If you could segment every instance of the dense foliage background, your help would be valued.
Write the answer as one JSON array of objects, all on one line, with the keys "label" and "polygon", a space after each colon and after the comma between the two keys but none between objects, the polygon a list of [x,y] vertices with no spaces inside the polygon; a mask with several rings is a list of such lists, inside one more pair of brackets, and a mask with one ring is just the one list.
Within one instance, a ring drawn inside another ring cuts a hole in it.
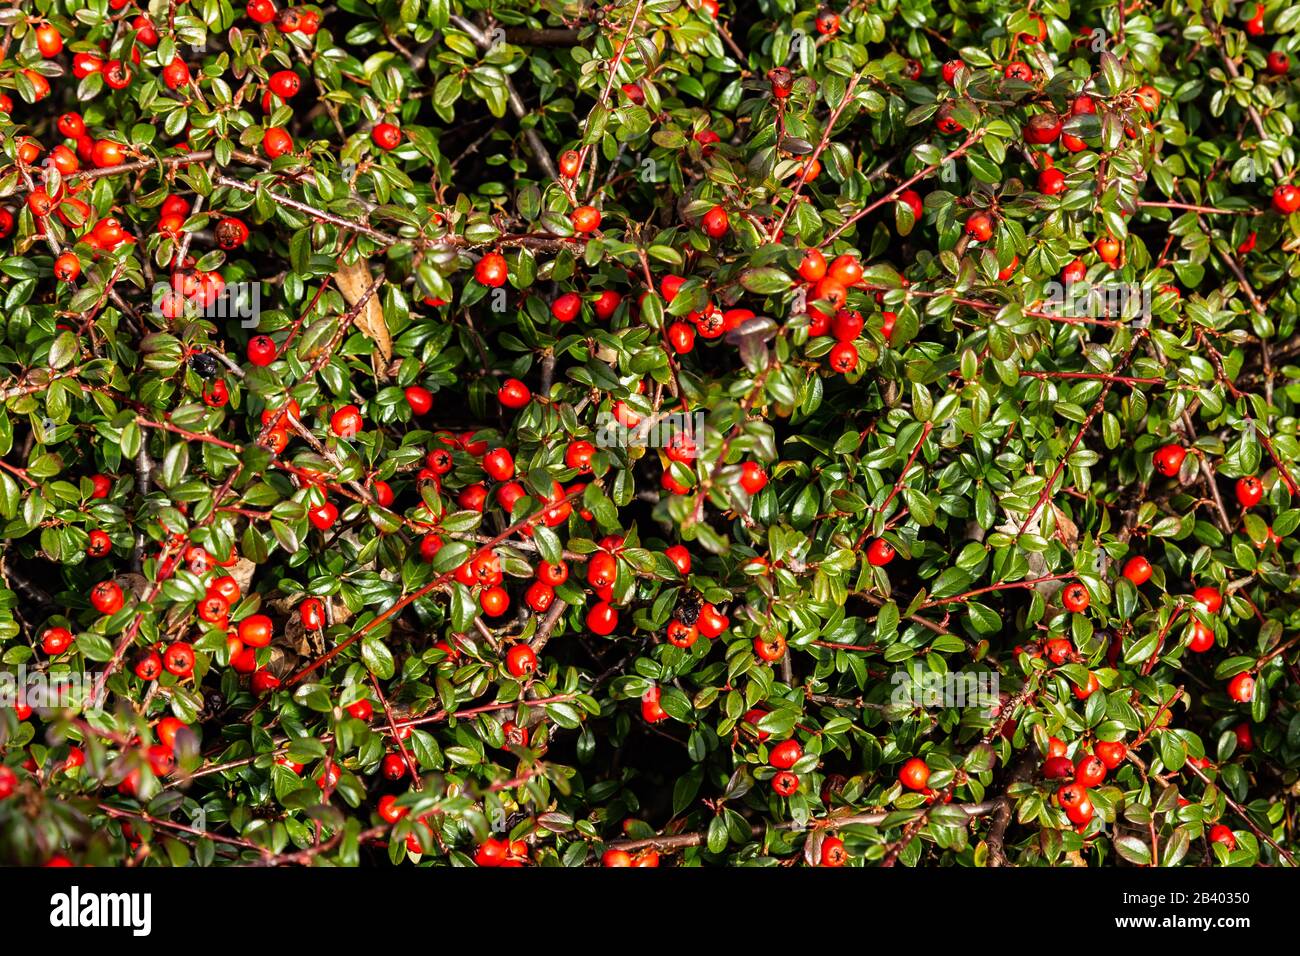
[{"label": "dense foliage background", "polygon": [[[32,0],[0,12],[0,170],[2,665],[27,683],[83,672],[105,705],[0,709],[0,856],[29,864],[399,863],[470,865],[1292,865],[1300,748],[1297,571],[1297,255],[1295,5],[886,0],[823,11],[806,0],[344,1],[325,7],[217,0]],[[694,424],[704,428],[690,441],[631,442],[610,421]],[[1122,295],[1052,306],[1065,281],[1108,283]]]}]

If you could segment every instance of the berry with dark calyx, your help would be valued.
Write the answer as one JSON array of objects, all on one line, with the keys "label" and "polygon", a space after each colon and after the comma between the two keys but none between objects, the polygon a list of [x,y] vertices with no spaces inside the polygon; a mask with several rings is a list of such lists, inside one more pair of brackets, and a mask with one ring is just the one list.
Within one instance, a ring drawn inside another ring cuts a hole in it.
[{"label": "berry with dark calyx", "polygon": [[1263,485],[1256,476],[1247,476],[1237,480],[1235,484],[1235,495],[1242,508],[1247,509],[1259,504],[1263,497]]},{"label": "berry with dark calyx", "polygon": [[770,663],[781,660],[785,656],[787,649],[787,643],[784,637],[778,634],[762,635],[754,638],[753,645],[755,653],[760,660]]},{"label": "berry with dark calyx", "polygon": [[993,234],[993,222],[989,214],[982,212],[976,212],[967,218],[965,225],[965,231],[968,236],[977,241],[984,242],[989,240]]},{"label": "berry with dark calyx", "polygon": [[858,347],[851,342],[836,342],[829,354],[829,365],[832,370],[838,373],[847,375],[856,369],[860,358]]},{"label": "berry with dark calyx", "polygon": [[822,842],[819,857],[820,865],[824,867],[843,867],[848,860],[848,854],[841,838],[827,836]]},{"label": "berry with dark calyx", "polygon": [[277,356],[277,349],[274,343],[268,336],[259,335],[253,337],[248,343],[247,355],[249,362],[256,366],[263,367],[272,364]]},{"label": "berry with dark calyx", "polygon": [[161,655],[156,650],[146,650],[138,656],[132,670],[139,679],[146,681],[156,680],[161,675],[163,668]]},{"label": "berry with dark calyx", "polygon": [[1178,475],[1187,453],[1183,447],[1176,445],[1165,445],[1158,449],[1153,458],[1153,466],[1161,474],[1167,477],[1173,477]]},{"label": "berry with dark calyx", "polygon": [[112,579],[96,584],[90,591],[90,601],[93,607],[102,614],[109,615],[114,614],[124,606],[124,596],[121,588]]},{"label": "berry with dark calyx", "polygon": [[800,784],[799,776],[787,770],[777,773],[772,779],[771,784],[773,789],[779,796],[786,797],[791,796],[798,791]]},{"label": "berry with dark calyx", "polygon": [[191,645],[185,642],[175,642],[166,648],[162,656],[163,668],[173,675],[182,678],[187,677],[192,673],[195,662],[195,656]]},{"label": "berry with dark calyx", "polygon": [[86,551],[87,556],[93,558],[102,558],[108,556],[112,551],[112,541],[110,536],[101,529],[94,529],[89,533]]},{"label": "berry with dark calyx", "polygon": [[1077,582],[1066,585],[1062,592],[1062,604],[1069,611],[1080,613],[1086,610],[1090,602],[1090,596],[1085,586]]}]

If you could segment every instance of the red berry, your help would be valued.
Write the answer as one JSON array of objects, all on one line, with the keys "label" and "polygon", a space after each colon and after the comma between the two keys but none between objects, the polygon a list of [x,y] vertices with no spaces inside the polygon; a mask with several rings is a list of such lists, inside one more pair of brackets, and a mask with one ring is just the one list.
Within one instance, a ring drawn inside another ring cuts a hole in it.
[{"label": "red berry", "polygon": [[1192,595],[1194,602],[1207,614],[1217,614],[1223,606],[1223,597],[1218,588],[1210,586],[1203,586],[1195,589]]},{"label": "red berry", "polygon": [[1026,142],[1037,145],[1046,145],[1052,143],[1059,137],[1062,130],[1062,123],[1060,119],[1055,113],[1046,112],[1036,114],[1030,118],[1024,129],[1024,134]]},{"label": "red berry", "polygon": [[1209,832],[1209,839],[1211,843],[1217,843],[1223,845],[1231,852],[1236,849],[1236,841],[1235,836],[1231,829],[1225,825],[1221,824],[1217,824],[1212,826]]},{"label": "red berry", "polygon": [[34,31],[38,49],[43,57],[49,59],[55,57],[63,50],[64,40],[58,29],[51,25],[45,25],[39,27]]},{"label": "red berry", "polygon": [[1043,765],[1043,775],[1047,780],[1073,778],[1075,771],[1074,765],[1066,756],[1054,756],[1048,758]]},{"label": "red berry", "polygon": [[248,647],[259,648],[267,646],[272,642],[274,627],[272,620],[268,616],[261,614],[255,614],[241,621],[238,627],[238,636],[242,643]]},{"label": "red berry", "polygon": [[772,778],[771,784],[774,790],[779,796],[786,797],[793,795],[799,788],[800,783],[797,775],[789,771],[781,771]]},{"label": "red berry", "polygon": [[1235,485],[1235,494],[1240,505],[1244,508],[1249,508],[1260,503],[1263,497],[1263,485],[1256,476],[1248,476],[1238,479]]},{"label": "red berry", "polygon": [[1039,173],[1038,180],[1038,188],[1040,193],[1050,196],[1058,195],[1065,191],[1066,177],[1058,168],[1048,168]]},{"label": "red berry", "polygon": [[110,615],[115,613],[124,606],[124,596],[120,587],[113,580],[106,580],[97,584],[91,589],[90,598],[92,606],[102,614]]},{"label": "red berry", "polygon": [[544,613],[552,606],[555,596],[554,587],[539,580],[533,582],[526,591],[524,596],[525,602],[531,610],[537,613]]},{"label": "red berry", "polygon": [[187,642],[177,642],[170,645],[163,654],[163,666],[170,673],[178,677],[186,677],[191,674],[195,661],[193,649]]},{"label": "red berry", "polygon": [[1092,787],[1098,785],[1106,778],[1106,767],[1099,757],[1092,755],[1085,755],[1080,758],[1075,770],[1075,782],[1085,787]]},{"label": "red berry", "polygon": [[402,137],[401,130],[395,125],[384,121],[375,125],[371,132],[372,140],[377,147],[384,150],[391,150],[400,145]]},{"label": "red berry", "polygon": [[588,629],[594,633],[603,636],[609,636],[618,626],[618,613],[607,600],[602,600],[592,606],[585,617],[585,623]]},{"label": "red berry", "polygon": [[578,206],[571,215],[571,222],[576,233],[583,234],[593,232],[600,226],[602,218],[600,211],[591,206]]},{"label": "red berry", "polygon": [[271,91],[283,100],[291,99],[299,92],[301,85],[300,78],[294,70],[282,69],[269,76],[268,85]]},{"label": "red berry", "polygon": [[718,239],[725,235],[729,229],[729,219],[726,210],[719,206],[714,206],[706,213],[701,221],[702,230],[711,238]]},{"label": "red berry", "polygon": [[162,75],[163,82],[173,91],[189,85],[191,77],[187,64],[179,57],[175,57],[163,70]]},{"label": "red berry", "polygon": [[618,308],[622,301],[622,294],[612,290],[604,290],[591,305],[598,319],[608,320]]},{"label": "red berry", "polygon": [[494,288],[503,286],[508,278],[508,268],[505,258],[498,253],[488,253],[479,260],[475,267],[475,279],[483,285]]},{"label": "red berry", "polygon": [[769,758],[770,765],[779,769],[790,770],[803,755],[803,749],[797,740],[787,739],[772,749]]},{"label": "red berry", "polygon": [[1253,676],[1247,672],[1236,674],[1227,684],[1227,692],[1233,700],[1243,703],[1248,703],[1252,701],[1255,695],[1255,686],[1256,682]]},{"label": "red berry", "polygon": [[691,557],[689,552],[683,545],[675,545],[665,549],[664,554],[674,565],[679,573],[683,576],[689,575],[691,570]]},{"label": "red berry", "polygon": [[993,235],[993,223],[991,217],[985,212],[975,212],[966,220],[965,229],[966,234],[976,240],[981,242],[988,241]]},{"label": "red berry", "polygon": [[756,462],[748,461],[742,467],[740,481],[742,487],[749,495],[754,495],[760,492],[766,485],[768,481],[767,475]]},{"label": "red berry", "polygon": [[1122,575],[1136,586],[1140,586],[1148,581],[1152,575],[1152,567],[1145,557],[1139,555],[1131,558],[1126,562]]},{"label": "red berry", "polygon": [[414,385],[407,387],[403,392],[409,407],[416,416],[427,414],[431,410],[434,400],[433,395],[428,389]]},{"label": "red berry", "polygon": [[511,675],[517,678],[521,678],[533,673],[537,668],[537,656],[527,644],[516,644],[510,648],[506,656],[506,668]]},{"label": "red berry", "polygon": [[513,458],[508,450],[503,448],[497,448],[487,453],[483,461],[483,468],[490,477],[497,481],[506,481],[513,477],[515,470],[515,466]]},{"label": "red berry", "polygon": [[925,761],[917,757],[913,757],[906,761],[899,770],[898,778],[900,783],[905,787],[912,790],[919,791],[926,788],[931,771]]},{"label": "red berry", "polygon": [[1158,449],[1153,457],[1153,465],[1156,470],[1167,477],[1175,477],[1180,470],[1187,453],[1185,449],[1177,445],[1165,445]]},{"label": "red berry", "polygon": [[1065,591],[1061,591],[1061,604],[1065,605],[1065,609],[1078,614],[1088,609],[1088,605],[1091,600],[1088,596],[1088,589],[1075,580],[1075,584],[1066,584]]},{"label": "red berry", "polygon": [[334,524],[339,515],[337,507],[328,500],[308,510],[308,521],[319,530],[326,530]]},{"label": "red berry", "polygon": [[505,407],[518,410],[528,404],[531,399],[531,392],[525,384],[518,379],[510,378],[504,381],[498,391],[498,400]]},{"label": "red berry", "polygon": [[1104,236],[1095,242],[1095,248],[1100,259],[1105,262],[1112,264],[1117,261],[1121,249],[1119,241],[1112,236]]},{"label": "red berry", "polygon": [[822,843],[820,851],[820,865],[824,867],[842,867],[847,861],[848,855],[842,840],[835,837],[826,837]]},{"label": "red berry", "polygon": [[343,438],[351,438],[361,431],[363,424],[363,419],[357,406],[349,404],[343,406],[334,412],[330,419],[331,429],[336,436]]},{"label": "red berry", "polygon": [[65,628],[59,627],[46,628],[42,635],[42,649],[47,655],[54,656],[60,654],[67,650],[73,642],[73,634]]},{"label": "red berry", "polygon": [[874,566],[882,567],[893,561],[896,555],[896,550],[885,538],[875,538],[867,548],[867,558],[869,563]]},{"label": "red berry", "polygon": [[1272,205],[1277,212],[1286,215],[1300,209],[1300,189],[1290,184],[1284,184],[1276,187],[1272,195]]},{"label": "red berry", "polygon": [[1096,755],[1108,770],[1114,770],[1123,762],[1127,753],[1127,746],[1122,742],[1108,742],[1100,741],[1095,744],[1094,751]]},{"label": "red berry", "polygon": [[325,623],[325,611],[323,603],[318,598],[308,597],[300,604],[299,609],[300,623],[308,630],[319,630],[323,628]]},{"label": "red berry", "polygon": [[142,680],[149,681],[155,680],[162,673],[162,658],[156,651],[152,650],[143,651],[137,659],[133,669],[136,676]]},{"label": "red berry", "polygon": [[562,323],[568,323],[577,318],[581,310],[581,298],[575,292],[569,292],[561,295],[551,304],[551,313],[556,320]]},{"label": "red berry", "polygon": [[268,336],[259,335],[253,337],[249,342],[247,350],[247,356],[250,363],[259,367],[266,367],[276,360],[277,350],[275,344]]},{"label": "red berry", "polygon": [[262,145],[263,151],[268,158],[274,159],[292,151],[293,147],[293,139],[285,129],[278,127],[271,127],[266,130],[263,136]]},{"label": "red berry", "polygon": [[695,345],[696,331],[689,323],[680,320],[671,324],[667,330],[667,335],[670,343],[677,354],[686,354],[692,351]]}]

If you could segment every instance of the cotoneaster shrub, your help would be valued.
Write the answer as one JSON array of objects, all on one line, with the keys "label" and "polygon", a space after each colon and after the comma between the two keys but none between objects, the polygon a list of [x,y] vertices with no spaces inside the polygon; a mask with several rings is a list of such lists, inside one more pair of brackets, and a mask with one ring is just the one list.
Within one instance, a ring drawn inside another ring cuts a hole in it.
[{"label": "cotoneaster shrub", "polygon": [[[829,10],[796,0],[502,3],[430,0],[289,7],[281,2],[35,0],[2,11],[0,453],[6,707],[0,714],[0,844],[5,861],[82,864],[399,863],[470,865],[1290,865],[1300,729],[1297,659],[1297,249],[1295,5],[888,1]],[[55,697],[59,672],[87,681]]]}]

